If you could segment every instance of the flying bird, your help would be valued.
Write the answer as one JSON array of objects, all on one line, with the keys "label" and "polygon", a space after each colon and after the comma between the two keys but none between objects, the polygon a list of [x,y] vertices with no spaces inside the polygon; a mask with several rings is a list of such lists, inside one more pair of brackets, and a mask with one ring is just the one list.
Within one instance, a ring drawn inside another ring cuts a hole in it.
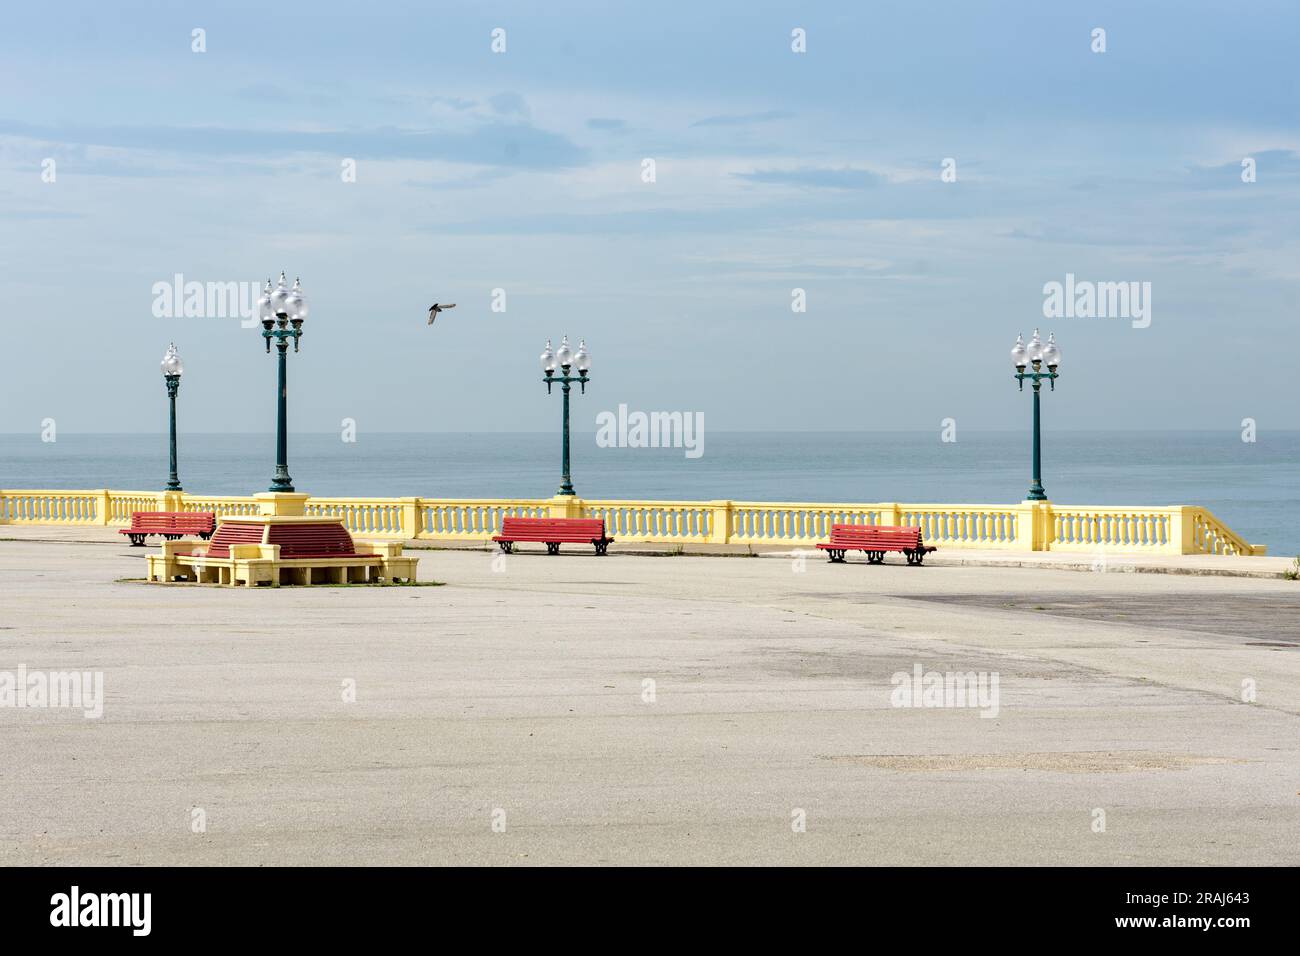
[{"label": "flying bird", "polygon": [[432,325],[439,313],[445,310],[455,308],[456,304],[444,304],[434,303],[429,309],[428,325]]}]

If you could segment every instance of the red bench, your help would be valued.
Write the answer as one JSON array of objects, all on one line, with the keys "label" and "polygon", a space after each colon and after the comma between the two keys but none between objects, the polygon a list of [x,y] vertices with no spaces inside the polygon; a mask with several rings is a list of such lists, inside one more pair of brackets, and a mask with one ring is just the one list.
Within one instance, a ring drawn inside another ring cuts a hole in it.
[{"label": "red bench", "polygon": [[118,533],[128,536],[132,546],[144,546],[147,535],[160,535],[169,540],[175,540],[187,535],[197,535],[204,539],[210,538],[216,529],[215,512],[133,512],[130,526]]},{"label": "red bench", "polygon": [[878,564],[883,563],[885,552],[898,551],[906,555],[908,565],[922,565],[925,554],[935,551],[936,547],[923,544],[921,527],[869,526],[845,524],[833,524],[830,543],[817,543],[817,548],[828,551],[830,561],[843,563],[847,550],[865,551],[869,563]]},{"label": "red bench", "polygon": [[557,554],[561,543],[593,544],[597,556],[605,556],[608,544],[615,539],[605,536],[604,519],[562,519],[515,517],[505,517],[502,524],[501,534],[495,536],[491,539],[498,543],[503,553],[511,553],[516,542],[537,542],[546,544],[548,554]]}]

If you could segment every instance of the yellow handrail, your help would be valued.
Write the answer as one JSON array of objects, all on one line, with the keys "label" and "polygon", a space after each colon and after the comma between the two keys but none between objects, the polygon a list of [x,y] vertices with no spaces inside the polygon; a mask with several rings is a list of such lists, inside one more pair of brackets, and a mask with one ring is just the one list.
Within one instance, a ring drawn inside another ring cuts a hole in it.
[{"label": "yellow handrail", "polygon": [[[1161,554],[1262,555],[1266,548],[1248,543],[1205,508],[1188,506],[1151,507],[1069,506],[1030,501],[1010,505],[713,501],[591,500],[562,496],[546,499],[478,499],[309,497],[304,514],[339,518],[350,531],[373,537],[458,541],[486,541],[499,531],[504,516],[604,518],[609,534],[623,543],[728,544],[801,547],[827,540],[835,523],[920,526],[926,541],[943,547],[1021,551],[1104,551]],[[134,511],[214,511],[220,518],[259,514],[260,502],[252,496],[206,496],[180,492],[21,489],[0,491],[0,524],[125,525]]]}]

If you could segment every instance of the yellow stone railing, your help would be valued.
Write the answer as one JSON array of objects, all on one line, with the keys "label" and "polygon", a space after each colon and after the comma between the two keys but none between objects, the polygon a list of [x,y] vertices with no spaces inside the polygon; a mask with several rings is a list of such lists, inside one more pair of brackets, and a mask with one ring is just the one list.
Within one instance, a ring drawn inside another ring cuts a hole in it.
[{"label": "yellow stone railing", "polygon": [[[189,512],[209,511],[214,513],[219,517],[235,517],[255,515],[259,514],[259,506],[252,497],[226,496],[199,496],[182,494],[182,502],[178,510]],[[131,517],[128,511],[120,520],[126,524]],[[161,507],[157,510],[169,510]]]},{"label": "yellow stone railing", "polygon": [[340,519],[350,532],[378,536],[413,537],[403,520],[403,506],[400,499],[313,498],[307,501],[304,513],[311,517],[330,517]]},{"label": "yellow stone railing", "polygon": [[[504,516],[598,517],[605,520],[609,534],[622,543],[721,544],[804,547],[827,540],[834,523],[921,526],[925,540],[941,547],[1022,551],[1096,551],[1167,554],[1261,555],[1267,549],[1245,541],[1205,508],[1185,506],[1143,508],[1062,506],[1049,502],[1023,502],[1011,505],[876,504],[591,500],[568,497],[544,499],[466,499],[311,497],[305,503],[305,515],[338,517],[353,533],[382,538],[483,542],[499,532]],[[214,511],[220,518],[258,514],[262,504],[252,496],[205,496],[182,493],[101,490],[0,490],[0,524],[125,525],[134,511]]]},{"label": "yellow stone railing", "polygon": [[22,491],[0,491],[0,522],[14,524],[109,524],[111,499],[108,492],[78,491]]},{"label": "yellow stone railing", "polygon": [[1189,533],[1192,539],[1190,548],[1185,548],[1185,553],[1194,553],[1232,555],[1261,555],[1267,552],[1263,546],[1250,544],[1241,538],[1206,509],[1198,508],[1186,519],[1190,525],[1184,533]]},{"label": "yellow stone railing", "polygon": [[472,500],[450,499],[410,499],[413,503],[411,513],[414,519],[410,526],[404,523],[403,527],[414,526],[416,538],[468,541],[485,540],[500,532],[503,517],[544,517],[551,514],[548,501],[513,499],[488,499]]}]

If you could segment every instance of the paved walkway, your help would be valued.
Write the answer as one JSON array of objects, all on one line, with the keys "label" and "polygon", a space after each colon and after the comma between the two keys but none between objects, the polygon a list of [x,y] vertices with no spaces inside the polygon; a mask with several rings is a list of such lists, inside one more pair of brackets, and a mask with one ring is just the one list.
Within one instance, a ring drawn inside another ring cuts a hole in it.
[{"label": "paved walkway", "polygon": [[[5,526],[0,536],[0,671],[103,671],[106,702],[98,720],[67,710],[0,707],[0,863],[580,863],[1221,864],[1300,863],[1300,583],[1263,579],[967,566],[831,565],[822,560],[518,554],[503,559],[481,551],[425,551],[419,576],[446,586],[411,588],[228,589],[140,585],[144,557],[111,534]],[[984,672],[998,677],[998,708],[891,707],[892,677],[922,672]]]}]

